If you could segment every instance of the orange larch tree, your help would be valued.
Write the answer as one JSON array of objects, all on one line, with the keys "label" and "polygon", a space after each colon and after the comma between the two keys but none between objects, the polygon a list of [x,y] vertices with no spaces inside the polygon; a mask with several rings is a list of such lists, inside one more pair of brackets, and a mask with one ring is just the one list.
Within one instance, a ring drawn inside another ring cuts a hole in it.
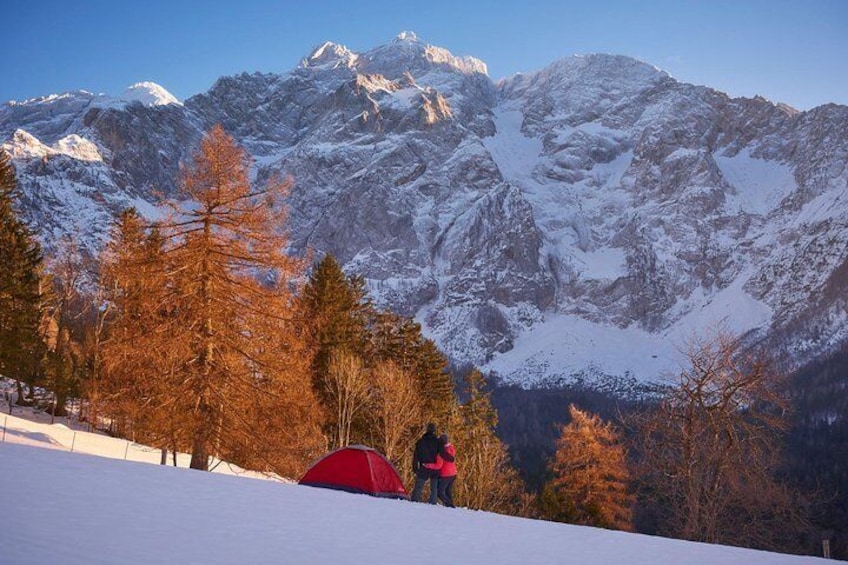
[{"label": "orange larch tree", "polygon": [[[168,433],[180,439],[192,453],[191,468],[208,469],[211,457],[229,460],[251,468],[295,475],[321,450],[318,406],[310,383],[309,366],[313,355],[301,323],[294,314],[293,293],[296,281],[302,276],[303,263],[284,254],[289,242],[283,230],[285,211],[282,200],[291,183],[274,180],[258,188],[249,183],[250,160],[244,150],[218,125],[204,137],[192,163],[183,170],[180,200],[166,202],[168,211],[156,227],[162,246],[162,269],[145,273],[153,278],[139,299],[146,326],[144,332],[129,330],[137,344],[121,349],[123,355],[145,360],[150,386],[142,385],[152,396],[145,401],[157,410],[166,409],[170,421],[178,425]],[[135,269],[122,276],[131,288]]]},{"label": "orange larch tree", "polygon": [[542,499],[544,513],[551,519],[572,523],[624,530],[632,530],[632,517],[633,497],[628,491],[629,476],[625,453],[620,434],[611,423],[603,422],[598,415],[589,414],[570,404],[569,409],[571,421],[562,428],[556,451],[550,466],[553,478],[545,488]]}]

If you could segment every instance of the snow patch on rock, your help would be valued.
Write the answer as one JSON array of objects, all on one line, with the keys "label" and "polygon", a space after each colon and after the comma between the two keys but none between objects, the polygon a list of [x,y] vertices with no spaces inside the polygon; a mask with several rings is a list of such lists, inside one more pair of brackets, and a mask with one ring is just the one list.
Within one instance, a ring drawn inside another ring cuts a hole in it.
[{"label": "snow patch on rock", "polygon": [[791,167],[783,163],[753,158],[747,148],[734,156],[730,157],[715,154],[714,158],[723,175],[733,187],[734,191],[727,195],[726,210],[730,213],[746,212],[744,213],[764,215],[778,207],[783,200],[798,189]]},{"label": "snow patch on rock", "polygon": [[57,141],[52,147],[56,152],[64,154],[80,160],[89,161],[102,161],[103,159],[96,145],[88,140],[75,134],[71,134]]},{"label": "snow patch on rock", "polygon": [[81,98],[86,99],[90,99],[99,96],[85,90],[78,90],[78,91],[47,95],[28,99],[21,101],[12,100],[8,102],[9,107],[22,106],[32,106],[52,104],[59,101],[77,99]]},{"label": "snow patch on rock", "polygon": [[44,144],[34,136],[22,129],[18,129],[14,133],[10,141],[3,144],[3,148],[11,155],[12,159],[30,159],[43,158],[53,153],[50,147]]}]

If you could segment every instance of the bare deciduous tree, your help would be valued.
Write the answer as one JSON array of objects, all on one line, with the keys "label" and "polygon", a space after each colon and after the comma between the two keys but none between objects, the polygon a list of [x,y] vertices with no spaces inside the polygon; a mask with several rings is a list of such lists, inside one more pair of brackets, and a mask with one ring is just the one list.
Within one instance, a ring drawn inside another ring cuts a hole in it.
[{"label": "bare deciduous tree", "polygon": [[336,427],[333,448],[343,447],[349,445],[351,440],[351,430],[353,422],[370,402],[372,390],[369,375],[364,366],[361,358],[344,349],[338,348],[331,350],[327,369],[323,376],[324,388],[331,408],[335,413]]},{"label": "bare deciduous tree", "polygon": [[66,400],[72,394],[78,392],[85,372],[85,354],[83,346],[86,318],[91,308],[90,297],[85,294],[84,287],[91,284],[89,258],[85,256],[72,237],[63,237],[55,254],[48,259],[45,291],[46,317],[42,324],[47,351],[44,367],[47,378],[47,388],[53,392],[54,399],[51,415],[56,416],[66,416]]},{"label": "bare deciduous tree", "polygon": [[402,473],[407,472],[406,480],[412,478],[407,466],[401,463],[412,451],[422,419],[422,402],[415,379],[407,372],[402,370],[393,361],[384,361],[377,364],[373,371],[374,401],[374,413],[380,446],[386,457],[396,465]]},{"label": "bare deciduous tree", "polygon": [[[782,377],[764,355],[744,351],[738,339],[725,331],[719,331],[707,339],[690,343],[686,351],[688,366],[668,390],[658,408],[637,418],[640,443],[636,449],[641,459],[642,494],[657,507],[661,533],[698,541],[729,543],[768,548],[776,547],[788,531],[801,532],[805,526],[794,497],[774,479],[781,450],[780,435],[785,429],[788,404],[783,394]],[[773,518],[778,516],[783,523],[777,529]]]}]

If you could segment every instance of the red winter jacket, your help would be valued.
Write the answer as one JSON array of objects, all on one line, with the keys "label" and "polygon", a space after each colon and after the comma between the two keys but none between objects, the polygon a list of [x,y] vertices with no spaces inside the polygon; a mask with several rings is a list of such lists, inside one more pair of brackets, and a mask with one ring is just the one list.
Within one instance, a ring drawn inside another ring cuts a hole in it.
[{"label": "red winter jacket", "polygon": [[437,454],[435,463],[427,463],[421,464],[425,468],[434,471],[440,471],[445,463],[441,456]]},{"label": "red winter jacket", "polygon": [[[455,460],[448,461],[447,459],[443,459],[440,471],[440,477],[452,477],[457,475]],[[450,455],[452,460],[455,456],[456,452],[454,445],[449,443],[444,446],[444,450]]]}]

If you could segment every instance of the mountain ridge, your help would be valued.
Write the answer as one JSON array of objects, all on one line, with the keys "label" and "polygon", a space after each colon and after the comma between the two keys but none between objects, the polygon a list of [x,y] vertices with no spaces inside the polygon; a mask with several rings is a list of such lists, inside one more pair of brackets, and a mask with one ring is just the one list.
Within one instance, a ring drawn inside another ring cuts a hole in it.
[{"label": "mountain ridge", "polygon": [[[148,210],[154,189],[173,196],[179,168],[207,128],[219,122],[254,156],[257,181],[282,172],[296,181],[289,199],[292,252],[333,252],[350,272],[362,274],[377,302],[420,320],[427,331],[456,361],[479,364],[508,381],[531,384],[545,378],[596,373],[651,380],[678,363],[675,338],[717,324],[771,346],[796,365],[848,340],[841,273],[847,262],[845,202],[848,106],[825,105],[803,112],[759,98],[733,98],[710,88],[681,83],[654,66],[625,56],[597,54],[562,58],[539,71],[492,82],[483,62],[428,45],[409,33],[360,54],[330,42],[319,45],[288,73],[244,73],[219,79],[209,90],[186,99],[182,105],[96,107],[91,100],[55,97],[29,108],[7,105],[0,110],[0,135],[12,153],[25,195],[25,208],[47,243],[74,229],[95,247],[105,238],[109,218],[127,204]],[[102,159],[86,161],[66,152],[26,154],[14,134],[20,129],[47,148],[74,134],[72,147],[92,146]]]}]

